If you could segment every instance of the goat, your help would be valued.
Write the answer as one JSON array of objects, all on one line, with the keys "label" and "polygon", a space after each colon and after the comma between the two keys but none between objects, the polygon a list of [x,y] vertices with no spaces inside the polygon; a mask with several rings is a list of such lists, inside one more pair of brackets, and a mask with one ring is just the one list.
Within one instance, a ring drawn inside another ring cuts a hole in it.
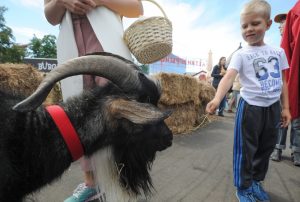
[{"label": "goat", "polygon": [[[139,194],[143,193],[147,194],[151,193],[152,184],[149,170],[157,152],[165,149],[172,145],[172,133],[164,122],[171,112],[164,112],[157,108],[157,103],[160,96],[159,86],[138,70],[134,64],[118,56],[104,53],[100,55],[93,55],[85,56],[68,61],[52,71],[48,74],[34,93],[24,100],[23,96],[12,95],[6,92],[0,92],[0,160],[1,164],[0,171],[0,201],[18,202],[23,200],[25,196],[36,191],[59,178],[74,160],[68,148],[52,118],[41,104],[55,83],[61,79],[74,75],[83,74],[93,74],[107,78],[113,82],[103,87],[99,87],[68,99],[67,101],[59,104],[65,111],[77,133],[83,147],[84,155],[90,156],[98,151],[105,150],[110,151],[113,157],[112,170],[117,170],[116,186],[130,198],[134,198]],[[110,73],[107,68],[115,68]]]}]

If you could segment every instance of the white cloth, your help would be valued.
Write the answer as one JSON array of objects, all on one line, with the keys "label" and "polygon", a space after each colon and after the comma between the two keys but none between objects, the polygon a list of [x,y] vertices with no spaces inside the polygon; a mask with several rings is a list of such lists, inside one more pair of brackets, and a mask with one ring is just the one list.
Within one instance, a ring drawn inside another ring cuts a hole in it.
[{"label": "white cloth", "polygon": [[282,87],[282,70],[287,69],[288,65],[287,59],[284,50],[281,48],[275,48],[268,45],[262,46],[246,46],[234,53],[230,62],[228,69],[235,69],[240,75],[240,82],[242,87],[240,91],[241,95],[246,102],[252,105],[260,106],[265,107],[269,106],[279,100],[280,98]]},{"label": "white cloth", "polygon": [[[96,35],[102,46],[104,51],[116,54],[121,56],[129,60],[133,60],[132,59],[130,52],[123,39],[123,26],[122,21],[120,16],[109,9],[105,7],[98,7],[89,12],[87,16],[92,27]],[[57,56],[58,64],[62,63],[68,60],[73,58],[78,57],[78,52],[75,40],[72,21],[71,17],[71,13],[67,11],[60,25],[60,30],[59,35],[57,41]],[[82,76],[74,76],[65,79],[61,81],[61,85],[63,97],[64,100],[71,96],[75,95],[82,91],[83,87],[83,83]]]}]

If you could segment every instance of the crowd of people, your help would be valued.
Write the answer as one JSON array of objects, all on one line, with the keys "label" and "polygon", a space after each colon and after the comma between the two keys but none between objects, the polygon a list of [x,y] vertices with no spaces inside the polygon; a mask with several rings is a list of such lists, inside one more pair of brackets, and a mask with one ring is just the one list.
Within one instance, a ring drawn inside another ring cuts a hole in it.
[{"label": "crowd of people", "polygon": [[[233,169],[234,183],[237,189],[236,195],[239,201],[253,202],[257,200],[264,201],[270,201],[269,196],[260,183],[265,179],[268,169],[270,155],[272,160],[281,161],[282,150],[285,146],[287,128],[291,120],[291,147],[294,164],[300,166],[299,74],[299,60],[300,46],[299,42],[300,24],[298,16],[300,15],[300,1],[287,13],[275,17],[275,22],[279,22],[282,33],[282,48],[273,47],[266,44],[264,40],[265,33],[272,25],[270,4],[264,0],[252,0],[244,5],[240,15],[240,20],[242,36],[248,45],[240,48],[234,52],[227,67],[225,57],[221,57],[211,74],[213,78],[212,85],[216,90],[216,94],[212,101],[207,104],[206,111],[213,114],[217,111],[217,115],[224,116],[228,91],[232,95],[228,105],[228,112],[235,112]],[[131,17],[137,17],[143,14],[143,8],[140,0],[116,0],[112,1],[100,0],[44,0],[45,15],[50,24],[56,25],[60,23],[60,30],[57,47],[58,64],[70,59],[93,52],[106,51],[118,54],[132,61],[130,53],[123,40],[122,16]],[[84,181],[65,202],[76,202],[87,201],[97,194],[96,186],[93,175],[92,160],[84,157],[81,161],[84,174]],[[85,89],[89,89],[97,85],[105,85],[107,81],[102,78],[85,75],[62,81],[62,90],[64,99]],[[74,92],[67,90],[71,85]]]}]

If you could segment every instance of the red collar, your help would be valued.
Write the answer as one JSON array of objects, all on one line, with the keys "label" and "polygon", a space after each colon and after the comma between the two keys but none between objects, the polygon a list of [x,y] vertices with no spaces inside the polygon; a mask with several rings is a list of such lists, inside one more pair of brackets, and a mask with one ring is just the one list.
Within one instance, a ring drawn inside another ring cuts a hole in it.
[{"label": "red collar", "polygon": [[74,162],[75,161],[80,158],[84,154],[82,145],[80,141],[77,133],[69,119],[63,108],[57,105],[50,105],[52,106],[47,106],[46,109],[52,118],[60,132],[72,156]]}]

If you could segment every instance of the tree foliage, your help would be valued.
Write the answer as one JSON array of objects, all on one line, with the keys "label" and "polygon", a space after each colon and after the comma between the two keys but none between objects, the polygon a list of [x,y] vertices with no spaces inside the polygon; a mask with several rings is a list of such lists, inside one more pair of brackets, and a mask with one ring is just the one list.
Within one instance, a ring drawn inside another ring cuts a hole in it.
[{"label": "tree foliage", "polygon": [[56,52],[57,48],[56,47],[56,37],[53,35],[46,35],[41,39],[40,39],[35,36],[32,38],[28,47],[28,52],[31,57],[42,58],[55,58],[57,57]]},{"label": "tree foliage", "polygon": [[0,6],[0,63],[10,62],[17,63],[22,61],[22,60],[25,55],[25,48],[17,45],[14,42],[15,39],[12,33],[12,29],[10,27],[6,26],[5,21],[4,14],[7,10],[7,8]]},{"label": "tree foliage", "polygon": [[13,63],[18,63],[22,62],[22,61],[25,56],[43,58],[56,58],[56,37],[53,35],[45,35],[41,40],[35,36],[33,37],[28,45],[19,45],[15,42],[15,38],[13,35],[12,29],[10,27],[6,26],[6,22],[4,16],[5,12],[7,11],[7,7],[0,6],[0,63],[10,62]]}]

